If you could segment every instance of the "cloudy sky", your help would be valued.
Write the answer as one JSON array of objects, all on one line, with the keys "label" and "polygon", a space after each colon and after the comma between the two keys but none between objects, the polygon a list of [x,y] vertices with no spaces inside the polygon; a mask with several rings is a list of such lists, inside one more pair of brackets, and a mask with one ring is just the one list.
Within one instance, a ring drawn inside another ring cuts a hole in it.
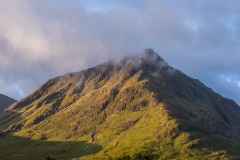
[{"label": "cloudy sky", "polygon": [[215,91],[240,103],[240,11],[240,0],[180,0],[78,0],[0,0],[0,92],[17,99],[20,99],[30,93],[38,86],[50,78],[69,72],[77,71],[88,68],[112,58],[141,53],[145,48],[152,48],[171,65],[176,68],[181,70],[190,76],[200,80]]}]

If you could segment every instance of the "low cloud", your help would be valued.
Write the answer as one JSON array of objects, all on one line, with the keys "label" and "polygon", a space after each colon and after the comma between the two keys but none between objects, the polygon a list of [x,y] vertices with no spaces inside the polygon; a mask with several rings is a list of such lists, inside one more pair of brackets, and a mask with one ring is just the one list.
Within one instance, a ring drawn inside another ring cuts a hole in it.
[{"label": "low cloud", "polygon": [[[20,1],[16,0],[0,0],[0,7],[1,11],[0,20],[0,92],[18,99],[28,94],[38,86],[49,78],[69,72],[76,71],[90,67],[115,57],[119,58],[128,55],[138,54],[148,47],[152,48],[156,51],[170,64],[191,76],[200,80],[222,94],[239,102],[240,87],[239,86],[240,76],[239,55],[240,27],[239,11],[240,3],[236,0],[229,1],[225,0],[220,2],[216,0],[210,1],[205,0],[197,1],[184,0],[180,2],[176,0],[165,1],[161,0],[155,0],[151,1],[141,0],[132,2],[124,1],[118,2],[106,0],[101,3],[97,1],[78,1],[56,0],[49,1],[25,0]],[[223,79],[223,75],[230,77],[235,77],[231,83]]]}]

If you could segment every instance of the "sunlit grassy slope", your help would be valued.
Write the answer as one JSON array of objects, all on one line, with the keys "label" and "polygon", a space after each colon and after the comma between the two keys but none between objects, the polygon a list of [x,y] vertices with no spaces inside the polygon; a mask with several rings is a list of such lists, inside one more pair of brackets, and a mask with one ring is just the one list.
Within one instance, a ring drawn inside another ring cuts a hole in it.
[{"label": "sunlit grassy slope", "polygon": [[49,80],[30,95],[10,107],[0,115],[0,160],[17,159],[22,160],[29,159],[40,160],[50,156],[58,160],[73,159],[175,159],[181,160],[228,159],[240,159],[240,110],[237,104],[215,93],[197,80],[192,79],[171,67],[152,51],[148,49],[144,54],[117,61],[112,61],[84,71],[69,74]]}]

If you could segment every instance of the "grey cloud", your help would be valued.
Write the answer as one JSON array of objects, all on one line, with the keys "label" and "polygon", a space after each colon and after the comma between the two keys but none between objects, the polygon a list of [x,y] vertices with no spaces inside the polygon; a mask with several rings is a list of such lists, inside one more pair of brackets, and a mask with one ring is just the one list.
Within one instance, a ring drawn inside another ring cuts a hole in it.
[{"label": "grey cloud", "polygon": [[231,2],[224,0],[220,2],[216,0],[210,1],[205,0],[197,1],[185,0],[181,1],[173,0],[168,1],[158,0],[146,1],[148,0],[128,1],[110,1],[106,0],[102,3],[85,1],[80,2],[63,0],[59,1],[55,0],[51,1],[23,0],[22,1],[14,0],[10,2],[6,0],[0,1],[0,8],[2,12],[0,16],[0,84],[1,92],[19,99],[21,96],[14,87],[7,88],[4,86],[18,86],[23,93],[27,94],[46,80],[54,76],[87,68],[113,58],[139,53],[143,50],[150,47],[154,49],[171,65],[194,77],[199,79],[217,91],[239,102],[240,89],[236,83],[230,83],[220,78],[223,75],[238,77],[234,79],[238,83],[240,72],[239,59],[240,22],[238,9],[240,5],[239,1],[233,0]]}]

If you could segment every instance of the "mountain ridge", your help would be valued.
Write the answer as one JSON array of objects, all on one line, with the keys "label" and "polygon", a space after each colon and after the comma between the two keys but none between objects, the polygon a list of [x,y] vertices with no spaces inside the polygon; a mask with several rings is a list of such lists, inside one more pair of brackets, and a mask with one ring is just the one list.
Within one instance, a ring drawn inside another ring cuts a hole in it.
[{"label": "mountain ridge", "polygon": [[0,95],[0,112],[1,112],[11,105],[12,104],[16,102],[16,100],[5,95],[1,94]]},{"label": "mountain ridge", "polygon": [[[141,54],[116,61],[113,60],[82,71],[67,74],[49,80],[24,99],[10,106],[4,113],[0,114],[0,131],[5,143],[1,143],[4,153],[12,153],[3,147],[9,147],[9,143],[18,137],[34,140],[36,142],[28,142],[33,149],[36,144],[41,144],[50,141],[85,141],[89,143],[81,146],[82,150],[74,149],[65,149],[60,147],[52,148],[47,145],[36,153],[37,156],[49,154],[57,159],[63,159],[69,154],[71,158],[88,159],[133,159],[137,157],[156,159],[237,159],[240,155],[240,108],[234,101],[229,100],[214,92],[199,81],[191,78],[170,66],[156,53],[149,48]],[[19,159],[22,155],[31,156],[27,151],[24,150],[12,156]],[[19,140],[14,151],[25,141]],[[84,153],[82,155],[74,156],[76,152]],[[85,153],[92,153],[87,155]]]}]

